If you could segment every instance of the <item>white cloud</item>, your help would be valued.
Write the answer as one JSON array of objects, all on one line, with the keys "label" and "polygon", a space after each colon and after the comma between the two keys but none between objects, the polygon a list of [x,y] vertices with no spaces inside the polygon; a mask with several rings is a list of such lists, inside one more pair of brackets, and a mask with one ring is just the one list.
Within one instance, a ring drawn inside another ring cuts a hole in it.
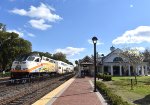
[{"label": "white cloud", "polygon": [[134,7],[131,3],[130,8]]},{"label": "white cloud", "polygon": [[20,16],[25,16],[27,13],[28,12],[23,9],[15,9],[17,8],[14,9],[10,12],[17,14],[22,15]]},{"label": "white cloud", "polygon": [[[18,30],[14,29],[8,29],[7,32],[13,32],[19,34],[19,37],[24,37],[29,36],[30,37],[35,37],[35,35],[29,32],[27,32],[27,31],[20,28],[16,29]],[[25,36],[25,35],[26,35],[26,36]]]},{"label": "white cloud", "polygon": [[28,16],[32,18],[42,19],[47,20],[51,22],[55,22],[57,20],[61,20],[62,18],[60,16],[53,13],[51,13],[55,11],[55,9],[50,6],[46,5],[42,3],[41,4],[39,7],[31,6],[30,7],[29,11],[22,9],[18,9],[16,8],[10,11],[13,13],[18,14],[24,16]]},{"label": "white cloud", "polygon": [[26,34],[31,37],[35,37],[35,35],[31,33]]},{"label": "white cloud", "polygon": [[30,23],[32,27],[42,30],[46,30],[48,28],[53,27],[50,25],[44,23],[46,22],[42,19],[38,20],[30,20],[29,23]]},{"label": "white cloud", "polygon": [[[31,25],[32,26],[35,28],[45,30],[50,27],[52,26],[50,25],[48,25],[48,23],[53,22],[55,22],[59,20],[62,20],[62,18],[58,15],[54,13],[55,11],[56,10],[52,7],[48,5],[41,3],[39,7],[36,7],[31,5],[29,9],[30,10],[20,9],[14,8],[14,9],[9,12],[11,12],[15,14],[17,14],[23,16],[27,16],[31,18],[32,18],[34,19],[29,21],[29,22]],[[41,26],[37,26],[37,24],[43,25]],[[41,21],[38,23],[36,22]],[[46,25],[45,23],[47,22],[47,23]]]},{"label": "white cloud", "polygon": [[[98,45],[105,44],[103,43],[98,40],[97,42],[97,46]],[[88,39],[88,43],[91,44],[93,44],[93,41],[90,39]]]},{"label": "white cloud", "polygon": [[137,49],[137,50],[142,52],[146,50],[145,49],[144,47],[133,47],[130,49]]},{"label": "white cloud", "polygon": [[140,26],[136,28],[137,29],[127,31],[121,36],[118,37],[111,42],[114,44],[122,44],[137,43],[141,43],[146,42],[150,43],[150,26]]},{"label": "white cloud", "polygon": [[86,49],[84,48],[77,48],[71,47],[67,47],[63,49],[56,49],[55,52],[61,52],[67,55],[68,56],[72,56],[77,54],[81,54],[79,53],[82,52]]},{"label": "white cloud", "polygon": [[13,32],[19,34],[19,37],[23,37],[24,35],[24,33],[20,31],[18,31],[14,29],[10,30],[7,30],[7,32]]}]

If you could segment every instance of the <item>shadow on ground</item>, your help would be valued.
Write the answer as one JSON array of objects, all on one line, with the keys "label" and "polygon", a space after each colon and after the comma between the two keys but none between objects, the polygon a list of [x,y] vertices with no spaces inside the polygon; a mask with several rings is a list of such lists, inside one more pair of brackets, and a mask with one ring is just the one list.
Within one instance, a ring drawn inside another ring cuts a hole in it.
[{"label": "shadow on ground", "polygon": [[141,99],[135,100],[134,103],[140,105],[150,105],[150,94]]}]

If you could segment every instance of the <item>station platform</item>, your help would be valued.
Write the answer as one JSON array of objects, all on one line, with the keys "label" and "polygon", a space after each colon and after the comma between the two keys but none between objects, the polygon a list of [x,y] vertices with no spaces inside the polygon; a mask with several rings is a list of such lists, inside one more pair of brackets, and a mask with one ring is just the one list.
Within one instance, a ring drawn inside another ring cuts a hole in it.
[{"label": "station platform", "polygon": [[107,105],[107,103],[105,103],[105,101],[99,92],[93,92],[93,84],[92,82],[93,78],[87,77],[83,78],[72,78],[57,88],[53,90],[53,91],[49,93],[45,96],[33,104],[34,105]]},{"label": "station platform", "polygon": [[0,80],[10,79],[10,77],[0,77]]}]

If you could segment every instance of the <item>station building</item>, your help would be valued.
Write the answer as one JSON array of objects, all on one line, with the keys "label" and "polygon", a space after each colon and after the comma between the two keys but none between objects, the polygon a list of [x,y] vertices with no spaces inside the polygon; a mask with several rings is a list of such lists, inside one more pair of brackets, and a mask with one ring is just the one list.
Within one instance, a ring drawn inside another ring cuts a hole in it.
[{"label": "station building", "polygon": [[[108,55],[104,56],[99,56],[98,53],[96,58],[97,64],[97,71],[98,73],[102,73],[109,74],[115,76],[130,76],[135,74],[144,76],[145,75],[150,75],[150,68],[148,64],[148,62],[143,62],[135,67],[131,66],[129,62],[128,64],[128,58],[123,57],[120,53],[122,52],[122,50],[118,48],[116,50],[114,46],[110,47],[110,53]],[[94,74],[94,61],[93,57],[85,56],[84,58],[79,60],[79,65],[78,63],[79,69],[80,70],[84,71],[86,75],[93,76]]]}]

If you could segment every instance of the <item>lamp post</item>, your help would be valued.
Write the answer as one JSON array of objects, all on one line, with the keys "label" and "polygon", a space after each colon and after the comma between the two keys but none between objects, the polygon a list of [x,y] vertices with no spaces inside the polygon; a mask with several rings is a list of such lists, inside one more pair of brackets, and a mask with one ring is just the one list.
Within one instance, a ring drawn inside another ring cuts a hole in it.
[{"label": "lamp post", "polygon": [[93,37],[92,39],[94,46],[94,92],[96,92],[96,71],[97,73],[96,66],[96,44],[98,39],[96,38],[98,37]]}]

